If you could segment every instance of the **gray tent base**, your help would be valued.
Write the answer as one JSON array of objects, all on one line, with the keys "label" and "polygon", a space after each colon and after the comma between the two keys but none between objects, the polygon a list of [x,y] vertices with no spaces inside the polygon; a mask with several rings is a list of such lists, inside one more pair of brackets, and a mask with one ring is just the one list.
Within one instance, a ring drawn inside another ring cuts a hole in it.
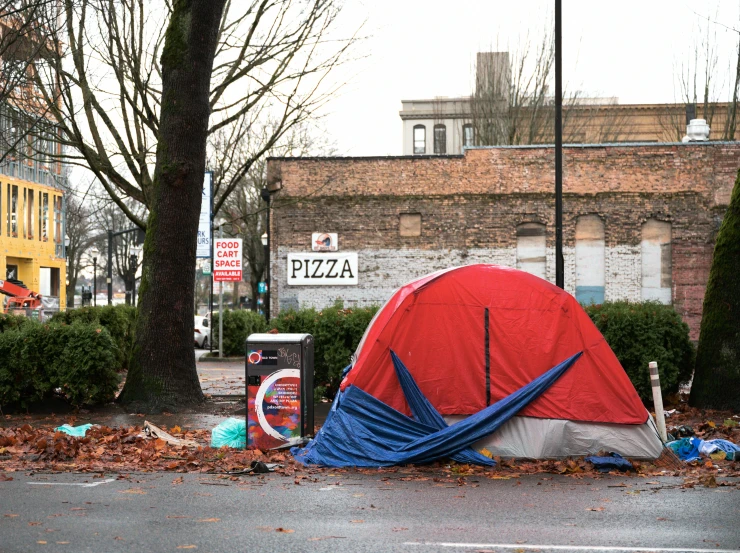
[{"label": "gray tent base", "polygon": [[[485,448],[494,456],[507,458],[552,459],[590,455],[602,452],[615,452],[625,457],[637,459],[657,459],[664,447],[652,418],[646,413],[647,422],[641,425],[632,425],[584,422],[558,419],[544,419],[514,416],[494,433],[480,440],[473,445],[474,449],[479,451]],[[449,425],[465,418],[465,416],[444,416]]]}]

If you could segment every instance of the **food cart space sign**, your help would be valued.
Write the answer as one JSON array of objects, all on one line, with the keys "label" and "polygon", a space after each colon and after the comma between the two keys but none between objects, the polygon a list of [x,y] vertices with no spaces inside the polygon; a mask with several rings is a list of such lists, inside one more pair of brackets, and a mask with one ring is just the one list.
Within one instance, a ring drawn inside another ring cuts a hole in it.
[{"label": "food cart space sign", "polygon": [[242,240],[238,238],[219,238],[214,240],[214,257],[213,278],[215,282],[238,282],[242,281]]}]

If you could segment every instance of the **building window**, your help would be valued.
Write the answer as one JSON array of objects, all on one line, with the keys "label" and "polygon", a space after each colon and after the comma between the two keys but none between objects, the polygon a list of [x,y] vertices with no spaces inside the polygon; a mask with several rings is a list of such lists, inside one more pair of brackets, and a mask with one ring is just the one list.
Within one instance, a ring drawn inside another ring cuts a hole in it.
[{"label": "building window", "polygon": [[10,224],[10,236],[14,238],[18,238],[18,186],[13,185],[10,187],[9,202]]},{"label": "building window", "polygon": [[424,125],[416,125],[413,129],[413,152],[415,155],[424,154],[426,153],[426,129]]},{"label": "building window", "polygon": [[578,218],[576,224],[575,250],[576,266],[576,300],[583,304],[600,304],[604,302],[605,296],[605,240],[604,225],[599,215],[586,215]]},{"label": "building window", "polygon": [[463,147],[466,148],[472,147],[474,145],[474,141],[473,124],[463,124]]},{"label": "building window", "polygon": [[[56,244],[63,244],[62,217],[62,196],[53,196],[54,220],[54,240]],[[62,255],[57,255],[60,257]]]},{"label": "building window", "polygon": [[28,239],[34,239],[34,235],[35,227],[34,223],[35,217],[35,205],[34,201],[35,195],[33,189],[28,189],[27,192],[26,203],[27,201],[26,212],[26,230]]},{"label": "building window", "polygon": [[524,223],[517,226],[516,232],[517,240],[517,268],[530,273],[543,279],[546,279],[546,244],[545,225],[538,223]]},{"label": "building window", "polygon": [[446,126],[443,124],[438,124],[434,126],[434,153],[438,155],[446,155]]},{"label": "building window", "polygon": [[671,241],[671,223],[650,219],[643,224],[642,229],[641,255],[642,261],[642,300],[655,300],[668,305],[672,303],[672,264]]},{"label": "building window", "polygon": [[49,214],[48,193],[43,193],[42,200],[40,204],[41,214],[40,235],[41,241],[46,242],[48,241],[48,230]]},{"label": "building window", "polygon": [[421,235],[421,213],[401,213],[399,220],[399,234],[403,237],[417,237]]}]

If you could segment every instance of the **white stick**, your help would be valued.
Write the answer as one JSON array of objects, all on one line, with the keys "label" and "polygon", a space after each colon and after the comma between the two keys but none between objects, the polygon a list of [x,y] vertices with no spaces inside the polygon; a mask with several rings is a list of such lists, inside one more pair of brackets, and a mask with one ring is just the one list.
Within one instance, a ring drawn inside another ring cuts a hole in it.
[{"label": "white stick", "polygon": [[656,421],[661,438],[665,443],[667,440],[667,435],[664,412],[661,389],[657,363],[654,361],[649,363],[649,369],[656,417]]}]

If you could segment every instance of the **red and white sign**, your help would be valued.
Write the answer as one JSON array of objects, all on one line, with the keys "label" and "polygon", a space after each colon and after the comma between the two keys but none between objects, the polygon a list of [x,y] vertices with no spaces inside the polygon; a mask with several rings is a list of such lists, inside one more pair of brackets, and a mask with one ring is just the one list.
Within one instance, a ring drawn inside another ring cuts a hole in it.
[{"label": "red and white sign", "polygon": [[241,282],[243,277],[242,268],[242,239],[236,238],[218,238],[214,240],[214,256],[213,279],[216,282]]}]

